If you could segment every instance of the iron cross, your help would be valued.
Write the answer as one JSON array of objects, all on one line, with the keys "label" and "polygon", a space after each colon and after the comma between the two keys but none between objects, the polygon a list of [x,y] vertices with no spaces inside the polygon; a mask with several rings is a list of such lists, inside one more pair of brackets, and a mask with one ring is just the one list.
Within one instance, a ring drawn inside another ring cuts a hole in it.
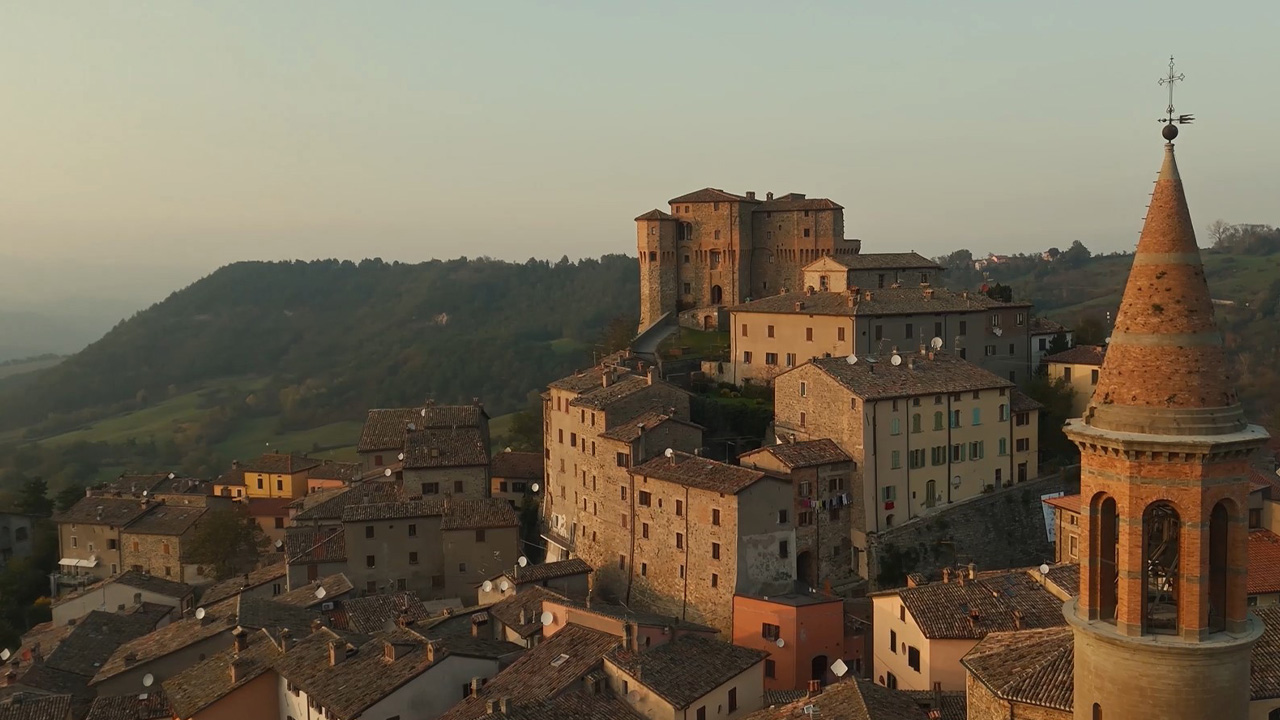
[{"label": "iron cross", "polygon": [[1193,115],[1184,115],[1174,116],[1174,111],[1173,96],[1175,83],[1185,80],[1185,74],[1175,72],[1175,65],[1173,56],[1170,56],[1169,68],[1167,76],[1159,79],[1158,83],[1162,86],[1168,86],[1168,91],[1169,95],[1166,118],[1161,118],[1158,122],[1169,124],[1190,124],[1194,119]]}]

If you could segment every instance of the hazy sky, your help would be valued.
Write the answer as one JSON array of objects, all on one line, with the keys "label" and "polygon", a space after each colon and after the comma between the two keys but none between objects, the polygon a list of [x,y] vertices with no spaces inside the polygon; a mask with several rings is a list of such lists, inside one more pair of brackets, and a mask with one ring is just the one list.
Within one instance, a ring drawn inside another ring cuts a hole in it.
[{"label": "hazy sky", "polygon": [[1175,103],[1199,121],[1183,132],[1179,157],[1199,229],[1214,220],[1280,223],[1279,95],[1274,91],[1280,2],[984,1],[974,2],[481,2],[131,2],[8,2],[0,12],[0,257],[75,258],[87,264],[176,267],[184,282],[229,261],[252,259],[378,256],[406,261],[483,254],[512,259],[634,252],[634,216],[700,186],[829,196],[845,206],[847,235],[863,238],[866,251],[1017,251],[1084,241],[1097,251],[1132,247],[1161,155],[1158,123],[1166,98],[1157,83],[1172,52],[1187,77]]}]

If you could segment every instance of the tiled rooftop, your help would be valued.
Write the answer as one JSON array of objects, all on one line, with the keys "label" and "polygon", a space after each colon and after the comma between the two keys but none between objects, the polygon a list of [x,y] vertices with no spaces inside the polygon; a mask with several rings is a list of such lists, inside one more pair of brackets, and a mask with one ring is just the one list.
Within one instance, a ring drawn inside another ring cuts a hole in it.
[{"label": "tiled rooftop", "polygon": [[728,464],[677,451],[671,457],[659,456],[631,469],[631,474],[675,483],[698,489],[729,494],[736,494],[758,481],[773,476],[761,471]]},{"label": "tiled rooftop", "polygon": [[41,695],[25,693],[11,695],[0,702],[0,720],[65,720],[72,715],[72,697],[68,695]]},{"label": "tiled rooftop", "polygon": [[1067,711],[1073,709],[1073,634],[1067,626],[1046,629],[991,633],[964,656],[962,663],[976,679],[988,688],[995,696],[1004,700]]},{"label": "tiled rooftop", "polygon": [[239,470],[244,472],[280,474],[294,474],[308,470],[320,464],[319,460],[293,454],[271,453],[266,453],[254,459],[240,465]]},{"label": "tiled rooftop", "polygon": [[601,437],[630,443],[639,438],[643,433],[651,430],[666,422],[675,422],[693,428],[699,428],[699,426],[656,410],[650,410],[626,422],[619,423],[609,430],[601,434]]},{"label": "tiled rooftop", "polygon": [[[220,633],[228,631],[236,626],[238,603],[233,597],[216,604],[204,606],[206,615],[204,619],[186,617],[140,637],[116,647],[91,681],[96,684],[138,665],[153,661]],[[125,660],[131,655],[136,659],[130,663]]]},{"label": "tiled rooftop", "polygon": [[[273,598],[274,602],[301,607],[313,608],[325,602],[335,601],[343,595],[353,590],[353,585],[344,573],[337,573],[319,579]],[[321,596],[317,597],[317,591],[321,589],[325,590]]]},{"label": "tiled rooftop", "polygon": [[392,483],[368,482],[352,486],[315,493],[314,500],[310,497],[302,499],[303,508],[294,517],[295,522],[310,522],[337,521],[341,519],[345,508],[349,505],[376,502],[387,502],[398,498],[398,490]]},{"label": "tiled rooftop", "polygon": [[145,692],[125,695],[99,696],[94,701],[85,720],[170,720],[175,716],[168,700],[161,688],[148,688]]},{"label": "tiled rooftop", "polygon": [[1107,350],[1107,346],[1085,345],[1077,345],[1069,349],[1043,358],[1043,362],[1064,364],[1102,366]]},{"label": "tiled rooftop", "polygon": [[83,498],[65,512],[57,513],[52,517],[56,523],[65,523],[107,525],[118,527],[129,524],[153,507],[155,505],[143,505],[138,499],[112,498],[92,496]]},{"label": "tiled rooftop", "polygon": [[350,481],[358,477],[361,473],[361,467],[360,463],[323,460],[321,464],[310,469],[308,473],[308,479]]},{"label": "tiled rooftop", "polygon": [[791,443],[776,443],[745,453],[740,457],[744,459],[759,453],[766,453],[771,455],[788,468],[795,469],[842,462],[849,462],[853,459],[829,438]]},{"label": "tiled rooftop", "polygon": [[1251,595],[1280,593],[1280,537],[1266,529],[1256,528],[1248,530],[1248,559],[1247,592]]},{"label": "tiled rooftop", "polygon": [[430,428],[479,427],[488,419],[481,406],[473,405],[442,406],[432,405],[414,408],[370,409],[357,446],[359,452],[402,449],[404,444],[404,436],[410,425],[417,429]]},{"label": "tiled rooftop", "polygon": [[769,653],[694,635],[686,635],[654,647],[638,651],[615,649],[606,658],[641,684],[671,704],[678,710],[686,708],[727,681],[764,661]]},{"label": "tiled rooftop", "polygon": [[914,252],[898,252],[896,253],[860,253],[852,255],[833,255],[828,257],[840,265],[853,270],[894,269],[929,269],[942,270],[941,266],[937,263]]},{"label": "tiled rooftop", "polygon": [[517,585],[538,582],[575,575],[592,573],[593,569],[590,565],[580,558],[536,564],[523,567],[518,567],[503,574]]},{"label": "tiled rooftop", "polygon": [[584,391],[570,402],[570,406],[598,410],[605,410],[614,403],[627,399],[645,390],[651,386],[647,378],[631,374],[619,374],[616,380],[607,386],[600,384],[589,390]]},{"label": "tiled rooftop", "polygon": [[557,696],[589,672],[601,666],[602,658],[621,642],[617,637],[577,625],[570,625],[537,645],[492,679],[481,689],[478,696],[469,697],[441,716],[440,720],[476,720],[487,716],[485,701],[490,698],[506,698],[517,707],[541,703]]},{"label": "tiled rooftop", "polygon": [[1043,501],[1046,505],[1064,510],[1066,512],[1078,515],[1081,511],[1081,499],[1079,494],[1071,494],[1052,498],[1048,498]]},{"label": "tiled rooftop", "polygon": [[642,720],[643,716],[631,709],[625,702],[606,689],[598,695],[583,689],[574,689],[565,692],[549,700],[526,705],[518,705],[510,708],[505,712],[499,711],[479,716],[481,720]]},{"label": "tiled rooftop", "polygon": [[[192,718],[199,712],[236,689],[246,684],[271,669],[273,663],[281,654],[276,644],[264,632],[247,632],[247,648],[239,653],[234,651],[231,638],[227,640],[227,648],[211,656],[206,660],[180,672],[162,683],[163,688],[177,717],[182,718]],[[237,676],[233,682],[231,668],[233,661],[236,665]]]},{"label": "tiled rooftop", "polygon": [[806,315],[877,316],[975,312],[1004,308],[1028,308],[1028,303],[1006,303],[992,299],[979,292],[967,292],[957,293],[940,288],[903,287],[899,288],[861,289],[857,295],[847,292],[789,292],[755,300],[729,308],[734,313],[752,313]]},{"label": "tiled rooftop", "polygon": [[124,532],[131,534],[174,536],[180,536],[191,530],[206,512],[208,508],[197,506],[176,506],[163,503],[152,503],[150,511],[128,526]]},{"label": "tiled rooftop", "polygon": [[494,455],[490,464],[490,473],[493,478],[510,479],[539,480],[543,477],[544,463],[542,454],[534,452],[519,452],[507,450]]},{"label": "tiled rooftop", "polygon": [[342,562],[346,560],[345,536],[340,527],[326,526],[316,528],[304,527],[289,528],[284,539],[287,562],[292,565],[319,563]]},{"label": "tiled rooftop", "polygon": [[395,625],[400,618],[413,623],[425,621],[432,616],[414,591],[402,591],[394,593],[350,598],[342,601],[339,617],[343,618],[344,629],[364,634],[371,634],[387,629],[388,625]]},{"label": "tiled rooftop", "polygon": [[441,521],[441,530],[454,530],[517,527],[520,519],[509,502],[501,498],[483,498],[481,499],[455,499],[450,502]]},{"label": "tiled rooftop", "polygon": [[[1065,626],[1061,601],[1020,569],[1003,574],[959,582],[934,583],[896,591],[898,596],[925,636],[931,639],[981,639],[991,632],[1010,631],[1020,628],[1031,629]],[[1020,613],[1020,619],[1015,620],[1015,612]]]},{"label": "tiled rooftop", "polygon": [[[491,616],[516,633],[522,638],[528,638],[541,632],[542,626],[540,619],[543,600],[563,602],[567,599],[541,586],[534,586],[522,590],[514,595],[507,597],[491,606],[488,611]],[[523,614],[524,622],[520,622]]]},{"label": "tiled rooftop", "polygon": [[887,355],[873,362],[863,357],[851,365],[845,357],[819,358],[809,363],[864,400],[870,400],[966,392],[1000,388],[1011,389],[1015,387],[1013,383],[975,365],[948,353],[935,352],[932,359],[918,353],[904,353],[902,364],[894,366]]},{"label": "tiled rooftop", "polygon": [[280,580],[285,577],[287,569],[283,560],[270,565],[256,569],[248,573],[219,582],[206,589],[200,599],[200,603],[207,606],[239,594],[244,590],[254,588],[264,584]]},{"label": "tiled rooftop", "polygon": [[745,196],[738,195],[714,188],[708,187],[676,197],[669,200],[667,204],[711,202],[745,202],[758,203],[763,201],[749,199]]},{"label": "tiled rooftop", "polygon": [[453,428],[429,428],[406,433],[404,444],[404,469],[460,467],[488,465],[490,459],[482,431],[474,426]]},{"label": "tiled rooftop", "polygon": [[77,675],[86,679],[94,677],[109,660],[118,647],[153,632],[156,620],[148,614],[127,614],[111,613],[95,610],[77,621],[74,628],[63,640],[53,652],[45,655],[45,665],[53,669]]},{"label": "tiled rooftop", "polygon": [[[766,708],[747,716],[744,720],[808,720],[812,717],[822,720],[927,720],[927,712],[907,693],[889,689],[859,678],[850,678],[823,688],[820,694],[813,697],[803,696],[786,705]],[[807,705],[813,705],[817,712],[811,715],[803,711]]]},{"label": "tiled rooftop", "polygon": [[1053,334],[1064,333],[1069,330],[1062,324],[1042,316],[1035,316],[1030,318],[1028,327],[1031,334]]},{"label": "tiled rooftop", "polygon": [[55,601],[52,605],[57,606],[99,590],[111,584],[117,584],[137,589],[155,593],[178,599],[184,598],[194,592],[194,588],[189,585],[169,580],[136,570],[130,570],[118,575],[107,578],[62,596]]}]

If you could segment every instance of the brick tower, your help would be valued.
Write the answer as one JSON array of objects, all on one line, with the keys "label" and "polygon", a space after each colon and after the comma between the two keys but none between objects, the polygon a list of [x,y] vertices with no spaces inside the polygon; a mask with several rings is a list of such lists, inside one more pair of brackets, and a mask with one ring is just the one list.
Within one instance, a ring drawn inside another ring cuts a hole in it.
[{"label": "brick tower", "polygon": [[1099,380],[1084,417],[1067,422],[1066,433],[1081,451],[1081,494],[1085,519],[1079,596],[1063,609],[1075,635],[1075,719],[1086,720],[1141,718],[1245,720],[1249,710],[1250,649],[1261,633],[1261,622],[1248,614],[1246,588],[1248,463],[1250,454],[1268,440],[1265,430],[1246,423],[1228,367],[1174,153],[1177,127],[1170,123],[1163,133],[1168,142]]}]

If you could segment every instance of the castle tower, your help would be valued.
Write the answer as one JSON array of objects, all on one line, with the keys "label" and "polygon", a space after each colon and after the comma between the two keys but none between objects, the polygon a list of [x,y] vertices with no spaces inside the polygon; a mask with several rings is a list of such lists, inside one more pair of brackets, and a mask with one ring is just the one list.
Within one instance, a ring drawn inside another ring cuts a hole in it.
[{"label": "castle tower", "polygon": [[679,265],[676,261],[677,237],[680,227],[677,217],[655,209],[634,218],[637,224],[637,240],[640,270],[640,317],[639,330],[643,331],[668,312],[676,312],[678,308],[678,271]]},{"label": "castle tower", "polygon": [[1250,453],[1267,441],[1266,431],[1246,423],[1230,374],[1174,153],[1175,120],[1164,127],[1167,146],[1099,380],[1084,417],[1067,422],[1066,433],[1081,451],[1081,495],[1085,520],[1079,596],[1063,609],[1075,635],[1075,719],[1082,720],[1139,718],[1244,720],[1248,715],[1251,648],[1262,631],[1260,622],[1248,614],[1246,591],[1248,465]]}]

